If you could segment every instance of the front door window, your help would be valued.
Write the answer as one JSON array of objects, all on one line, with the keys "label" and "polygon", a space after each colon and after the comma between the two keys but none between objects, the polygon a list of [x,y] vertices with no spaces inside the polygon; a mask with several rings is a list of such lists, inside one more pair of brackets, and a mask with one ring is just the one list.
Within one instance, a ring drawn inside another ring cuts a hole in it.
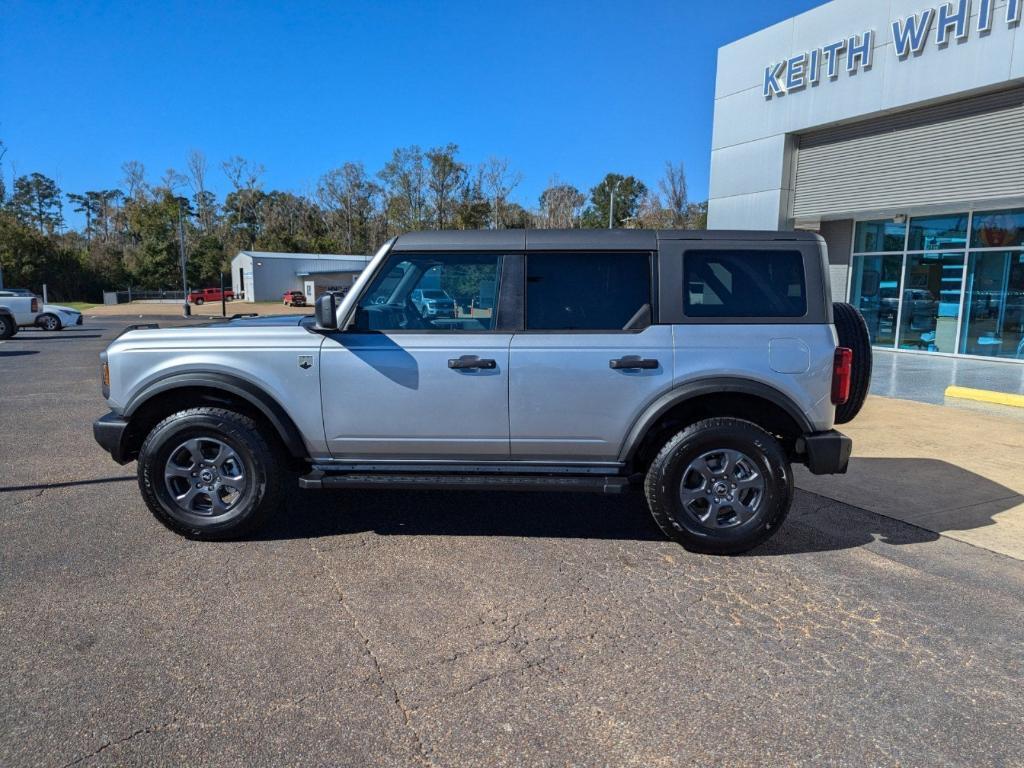
[{"label": "front door window", "polygon": [[495,330],[497,298],[502,256],[452,253],[423,255],[395,254],[388,261],[360,300],[356,315],[356,330],[388,332],[486,332]]}]

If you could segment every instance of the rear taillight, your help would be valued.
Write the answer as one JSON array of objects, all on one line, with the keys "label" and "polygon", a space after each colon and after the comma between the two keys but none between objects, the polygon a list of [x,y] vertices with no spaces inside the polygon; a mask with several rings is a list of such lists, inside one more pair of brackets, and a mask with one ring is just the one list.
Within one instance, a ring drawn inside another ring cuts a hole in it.
[{"label": "rear taillight", "polygon": [[40,311],[38,298],[33,297],[31,303],[31,312],[36,313]]},{"label": "rear taillight", "polygon": [[836,405],[843,405],[849,400],[851,388],[853,353],[851,349],[839,346],[835,351],[831,398],[832,403]]}]

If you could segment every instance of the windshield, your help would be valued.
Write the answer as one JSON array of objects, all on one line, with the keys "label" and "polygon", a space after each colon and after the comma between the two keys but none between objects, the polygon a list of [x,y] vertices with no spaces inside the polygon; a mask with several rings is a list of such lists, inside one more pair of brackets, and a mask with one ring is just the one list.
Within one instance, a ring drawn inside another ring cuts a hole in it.
[{"label": "windshield", "polygon": [[432,299],[440,299],[447,298],[447,295],[443,291],[439,290],[424,290],[422,293],[425,298]]}]

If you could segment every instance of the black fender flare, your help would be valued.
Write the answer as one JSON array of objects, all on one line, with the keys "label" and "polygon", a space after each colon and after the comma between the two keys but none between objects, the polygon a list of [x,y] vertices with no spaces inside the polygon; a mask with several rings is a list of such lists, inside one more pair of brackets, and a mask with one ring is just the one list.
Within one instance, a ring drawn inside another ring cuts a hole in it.
[{"label": "black fender flare", "polygon": [[259,411],[273,426],[291,455],[296,458],[308,458],[309,453],[301,434],[294,422],[281,405],[270,395],[257,385],[239,377],[219,372],[187,372],[170,375],[152,382],[134,394],[123,410],[123,416],[127,420],[155,396],[178,389],[197,388],[220,390],[242,399]]},{"label": "black fender flare", "polygon": [[763,399],[776,405],[792,418],[804,434],[814,433],[814,428],[801,408],[789,397],[774,387],[757,381],[731,377],[711,377],[684,383],[664,393],[654,400],[633,423],[620,450],[619,461],[624,462],[631,461],[651,427],[669,410],[680,404],[706,395],[728,393],[749,395]]}]

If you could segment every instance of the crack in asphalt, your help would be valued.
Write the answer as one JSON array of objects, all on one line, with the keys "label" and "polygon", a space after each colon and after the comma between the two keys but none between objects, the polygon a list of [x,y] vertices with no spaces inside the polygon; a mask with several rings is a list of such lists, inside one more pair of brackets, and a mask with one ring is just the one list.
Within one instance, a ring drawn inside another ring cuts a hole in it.
[{"label": "crack in asphalt", "polygon": [[383,668],[373,649],[370,639],[346,599],[345,591],[333,572],[329,567],[323,553],[314,543],[309,543],[324,573],[334,586],[339,604],[349,619],[353,627],[361,639],[366,654],[374,667],[378,683],[382,689],[388,691],[392,702],[400,711],[406,727],[412,736],[422,762],[432,768],[439,768],[431,758],[426,745],[412,721],[411,711],[403,701],[395,685],[385,676]]},{"label": "crack in asphalt", "polygon": [[63,765],[62,768],[68,768],[80,764],[97,756],[110,747],[117,746],[128,742],[141,735],[147,735],[158,731],[168,727],[175,722],[177,715],[169,721],[139,729],[122,738],[108,741],[104,743],[92,752],[81,756]]}]

